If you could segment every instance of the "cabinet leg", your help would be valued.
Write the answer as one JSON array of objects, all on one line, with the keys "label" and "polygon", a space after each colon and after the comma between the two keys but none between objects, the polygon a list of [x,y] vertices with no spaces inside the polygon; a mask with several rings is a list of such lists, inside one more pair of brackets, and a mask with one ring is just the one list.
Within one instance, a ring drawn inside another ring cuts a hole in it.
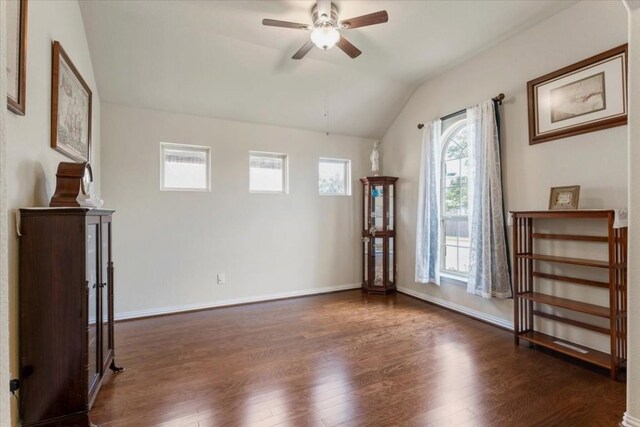
[{"label": "cabinet leg", "polygon": [[118,367],[115,362],[115,359],[113,359],[109,367],[113,372],[118,373],[123,371],[126,369],[123,367]]}]

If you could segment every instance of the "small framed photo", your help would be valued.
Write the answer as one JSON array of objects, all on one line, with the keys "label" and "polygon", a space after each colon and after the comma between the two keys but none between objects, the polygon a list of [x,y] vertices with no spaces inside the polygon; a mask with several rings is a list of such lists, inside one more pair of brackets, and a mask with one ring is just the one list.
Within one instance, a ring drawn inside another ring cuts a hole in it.
[{"label": "small framed photo", "polygon": [[26,103],[26,53],[27,45],[26,41],[27,29],[27,22],[28,0],[8,0],[6,3],[6,17],[7,35],[6,49],[7,97],[7,108],[12,112],[18,115],[25,115]]},{"label": "small framed photo", "polygon": [[51,111],[51,147],[77,162],[90,162],[91,136],[92,92],[58,41],[53,42],[53,61]]},{"label": "small framed photo", "polygon": [[528,98],[530,145],[627,124],[627,45],[625,44],[528,82],[527,86]]},{"label": "small framed photo", "polygon": [[574,210],[578,209],[579,202],[580,186],[575,186],[555,187],[551,188],[549,206],[549,210]]}]

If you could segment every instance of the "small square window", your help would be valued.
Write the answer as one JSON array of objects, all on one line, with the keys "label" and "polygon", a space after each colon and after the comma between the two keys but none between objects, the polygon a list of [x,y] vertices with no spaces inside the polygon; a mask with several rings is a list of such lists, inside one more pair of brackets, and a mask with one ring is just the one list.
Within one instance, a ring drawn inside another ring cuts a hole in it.
[{"label": "small square window", "polygon": [[210,147],[205,147],[179,144],[161,143],[161,190],[174,191],[210,191]]},{"label": "small square window", "polygon": [[278,153],[254,152],[250,152],[250,192],[261,193],[288,193],[288,168],[287,155]]},{"label": "small square window", "polygon": [[351,164],[351,160],[324,158],[319,158],[319,194],[324,195],[351,195],[351,172],[350,168]]}]

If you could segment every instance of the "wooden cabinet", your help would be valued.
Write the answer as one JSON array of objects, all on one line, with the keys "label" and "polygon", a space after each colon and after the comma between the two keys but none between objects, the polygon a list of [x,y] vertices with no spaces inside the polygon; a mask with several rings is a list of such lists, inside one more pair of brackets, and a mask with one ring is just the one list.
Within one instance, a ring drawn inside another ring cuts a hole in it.
[{"label": "wooden cabinet", "polygon": [[23,426],[90,426],[89,412],[107,370],[120,371],[114,360],[113,295],[113,268],[111,243],[112,231],[112,211],[77,208],[52,208],[48,209],[20,209],[20,374],[21,378],[20,407]]},{"label": "wooden cabinet", "polygon": [[[616,379],[618,370],[625,365],[627,354],[626,342],[627,288],[627,227],[615,227],[615,210],[575,210],[571,211],[537,211],[513,212],[514,292],[514,328],[516,345],[521,339],[594,364],[610,370],[612,379]],[[607,336],[610,342],[610,353],[606,353],[541,332],[536,328],[537,318],[565,324]],[[539,285],[540,280],[550,281],[561,286],[578,286],[588,288],[599,288],[608,291],[608,297],[605,303],[594,304],[540,292]],[[547,220],[572,222],[589,220],[600,225],[602,232],[587,235],[547,233],[538,229],[537,220]],[[574,246],[590,245],[593,252],[599,246],[599,259],[575,258],[566,253],[561,256],[539,253],[539,241],[573,242]],[[543,269],[544,265],[561,266],[573,266],[581,272],[580,277],[563,274],[559,271]],[[608,280],[592,277],[600,270]],[[548,308],[563,310],[563,315],[552,312]],[[605,319],[606,327],[601,322],[597,319]],[[577,317],[570,314],[580,313]]]},{"label": "wooden cabinet", "polygon": [[385,294],[395,292],[396,288],[396,276],[397,272],[395,223],[396,189],[397,177],[375,176],[360,179],[363,185],[363,227],[362,231],[363,249],[363,278],[362,289],[368,292]]}]

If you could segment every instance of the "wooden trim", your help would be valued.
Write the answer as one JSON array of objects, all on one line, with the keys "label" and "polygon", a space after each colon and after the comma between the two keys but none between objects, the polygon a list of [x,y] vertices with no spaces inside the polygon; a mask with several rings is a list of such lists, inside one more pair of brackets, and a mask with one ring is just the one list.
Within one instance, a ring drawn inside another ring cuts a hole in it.
[{"label": "wooden trim", "polygon": [[538,303],[549,305],[596,316],[604,318],[610,318],[611,316],[609,308],[597,305],[577,301],[573,300],[535,292],[522,292],[517,297]]},{"label": "wooden trim", "polygon": [[[529,127],[529,144],[532,145],[558,139],[623,125],[627,124],[627,103],[628,81],[628,45],[624,44],[568,66],[535,79],[527,82],[528,115]],[[579,70],[593,64],[620,54],[624,54],[623,68],[624,74],[623,80],[624,92],[624,101],[625,111],[624,115],[620,115],[606,119],[580,125],[547,133],[544,135],[536,135],[535,100],[535,90],[536,86],[569,73]]]},{"label": "wooden trim", "polygon": [[598,287],[608,289],[610,283],[577,278],[561,275],[557,275],[538,272],[533,272],[532,275],[534,277],[546,279],[550,280],[559,281],[576,284]]},{"label": "wooden trim", "polygon": [[544,239],[556,240],[577,241],[591,242],[608,243],[608,237],[604,236],[594,236],[578,235],[560,234],[538,233],[533,233],[533,238]]},{"label": "wooden trim", "polygon": [[8,110],[18,115],[24,116],[26,112],[26,71],[27,39],[28,32],[27,28],[28,0],[20,0],[20,11],[19,46],[18,53],[19,57],[18,64],[19,68],[18,99],[15,100],[7,96],[7,106]]},{"label": "wooden trim", "polygon": [[587,259],[566,257],[555,256],[539,254],[530,254],[525,253],[521,254],[516,254],[517,258],[529,259],[538,261],[542,261],[558,263],[575,265],[599,268],[609,268],[610,266],[609,261],[603,261]]},{"label": "wooden trim", "polygon": [[610,335],[611,332],[609,328],[605,328],[579,321],[536,310],[532,311],[535,316],[544,318],[582,328],[586,329],[606,335]]},{"label": "wooden trim", "polygon": [[[535,331],[528,331],[518,335],[521,338],[530,342],[576,358],[611,370],[610,361],[610,356],[607,354],[587,347]],[[589,352],[585,354],[558,344],[555,342],[562,342],[584,350]]]},{"label": "wooden trim", "polygon": [[511,214],[515,217],[525,218],[548,219],[605,219],[615,214],[615,210],[587,209],[578,209],[574,210],[557,210],[553,211],[549,210],[527,211],[511,211]]},{"label": "wooden trim", "polygon": [[[92,92],[87,84],[61,45],[58,41],[54,41],[52,45],[52,61],[51,100],[51,147],[57,151],[74,160],[80,162],[91,162],[91,139],[92,117]],[[60,57],[64,60],[87,93],[88,95],[88,111],[87,158],[85,159],[78,156],[67,149],[57,144],[58,94],[58,83],[59,77]]]}]

